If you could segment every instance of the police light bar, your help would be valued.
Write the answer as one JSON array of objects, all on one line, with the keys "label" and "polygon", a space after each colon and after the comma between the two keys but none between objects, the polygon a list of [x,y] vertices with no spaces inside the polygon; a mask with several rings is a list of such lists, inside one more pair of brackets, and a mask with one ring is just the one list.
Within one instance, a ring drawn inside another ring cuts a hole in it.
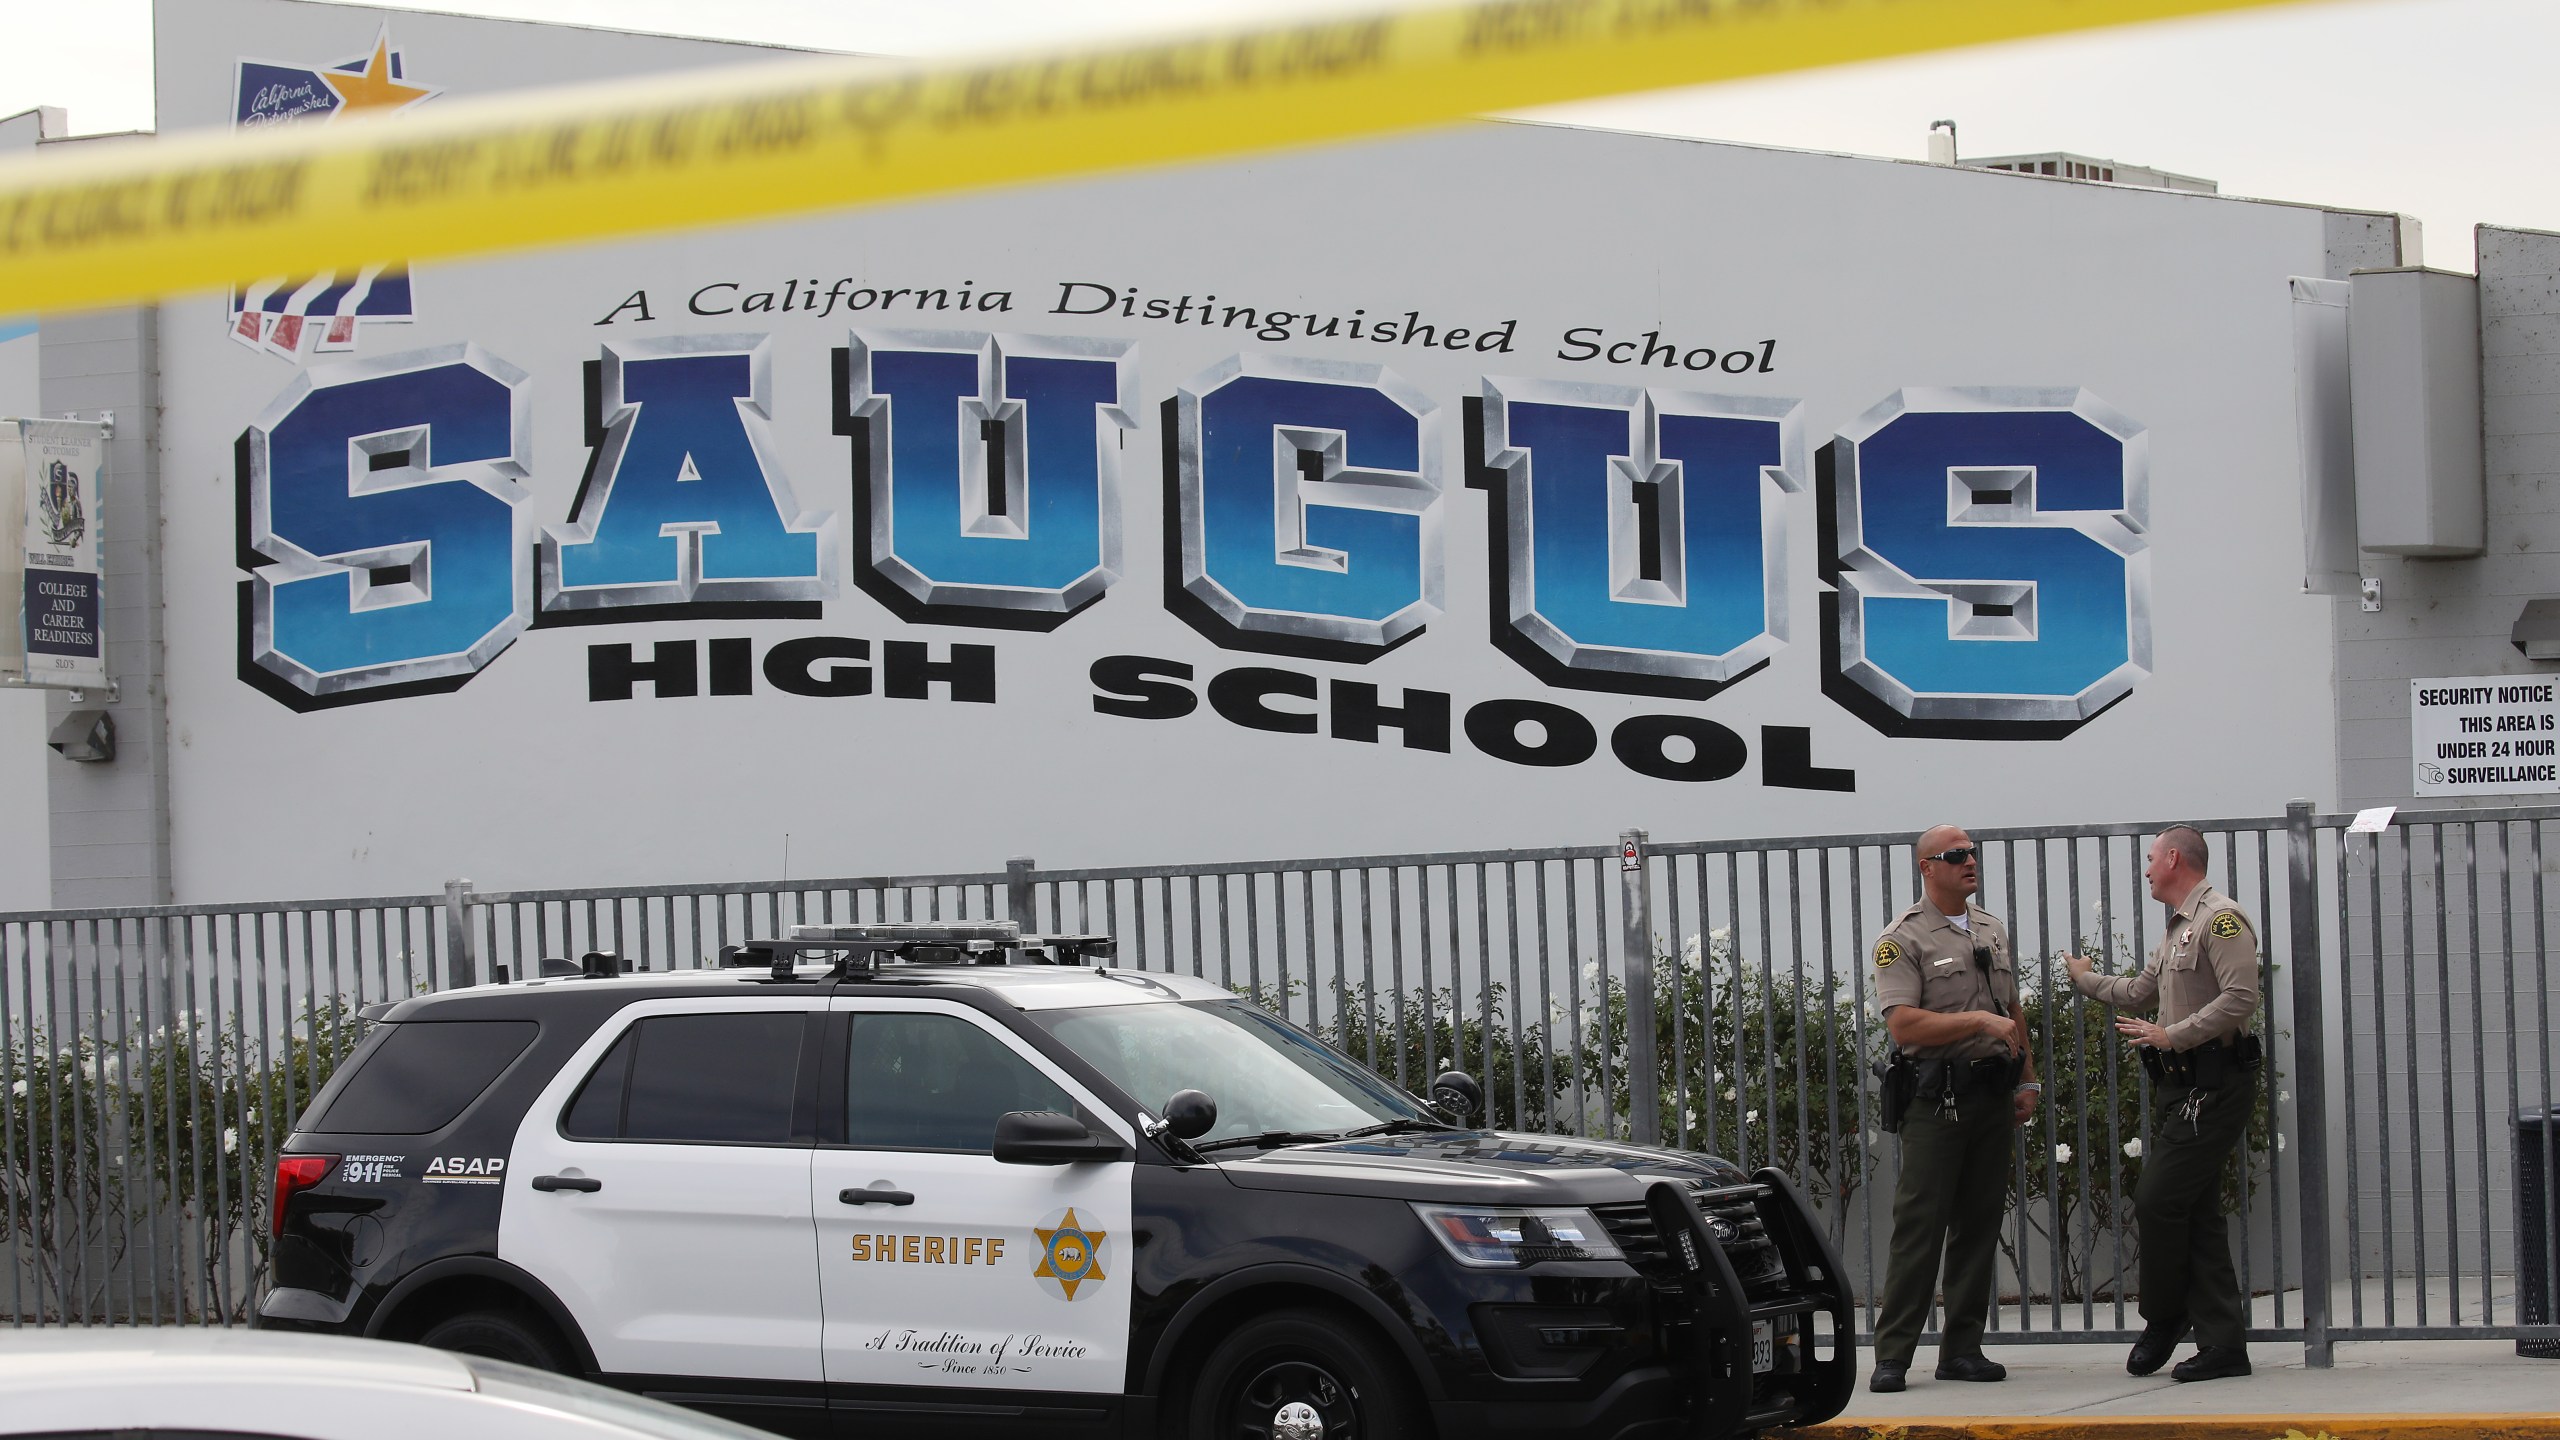
[{"label": "police light bar", "polygon": [[1014,921],[973,922],[883,922],[867,924],[813,924],[792,926],[786,938],[755,941],[722,948],[719,964],[724,968],[769,968],[775,980],[793,979],[801,956],[832,956],[834,973],[870,973],[885,959],[916,965],[1082,964],[1116,958],[1116,940],[1112,936],[1076,933],[1024,934]]}]

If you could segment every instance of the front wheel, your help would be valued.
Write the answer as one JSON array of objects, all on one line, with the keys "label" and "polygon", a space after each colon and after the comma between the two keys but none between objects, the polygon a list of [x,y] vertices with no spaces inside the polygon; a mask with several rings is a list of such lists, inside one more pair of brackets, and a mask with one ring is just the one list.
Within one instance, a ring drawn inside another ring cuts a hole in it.
[{"label": "front wheel", "polygon": [[1416,1440],[1424,1434],[1412,1383],[1392,1350],[1354,1327],[1357,1323],[1320,1310],[1291,1308],[1248,1321],[1218,1343],[1202,1366],[1185,1408],[1189,1440]]}]

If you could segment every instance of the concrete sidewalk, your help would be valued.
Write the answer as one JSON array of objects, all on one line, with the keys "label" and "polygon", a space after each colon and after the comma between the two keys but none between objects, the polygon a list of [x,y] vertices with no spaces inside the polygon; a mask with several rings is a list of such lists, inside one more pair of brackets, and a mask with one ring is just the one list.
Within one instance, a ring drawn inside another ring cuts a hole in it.
[{"label": "concrete sidewalk", "polygon": [[[2501,1415],[2549,1417],[2560,1430],[2560,1360],[2519,1357],[2510,1339],[2339,1343],[2331,1370],[2307,1369],[2300,1344],[2252,1344],[2253,1376],[2180,1385],[2163,1372],[2141,1379],[2124,1372],[2127,1346],[2118,1344],[1992,1345],[1985,1352],[2009,1368],[2006,1381],[1988,1384],[1935,1380],[1935,1350],[1925,1346],[1915,1358],[1905,1392],[1879,1395],[1864,1389],[1872,1358],[1860,1354],[1859,1389],[1836,1426],[1895,1428],[1902,1422],[1949,1417],[2256,1417]],[[2180,1347],[2176,1359],[2192,1353],[2192,1344]]]}]

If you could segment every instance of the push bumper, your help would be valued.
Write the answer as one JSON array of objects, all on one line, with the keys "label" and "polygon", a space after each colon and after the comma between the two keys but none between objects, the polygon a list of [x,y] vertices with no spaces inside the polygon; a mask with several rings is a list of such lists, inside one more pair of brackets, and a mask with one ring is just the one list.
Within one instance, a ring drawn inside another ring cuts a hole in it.
[{"label": "push bumper", "polygon": [[[1687,1379],[1682,1435],[1688,1440],[1721,1440],[1771,1427],[1812,1425],[1839,1415],[1853,1394],[1856,1375],[1853,1302],[1839,1257],[1793,1182],[1772,1167],[1756,1172],[1754,1206],[1785,1267],[1785,1286],[1756,1300],[1746,1291],[1697,1198],[1685,1184],[1659,1180],[1647,1187],[1646,1206],[1666,1246],[1688,1320],[1666,1337],[1673,1367]],[[1777,1338],[1770,1372],[1753,1369],[1754,1327],[1769,1324]]]}]

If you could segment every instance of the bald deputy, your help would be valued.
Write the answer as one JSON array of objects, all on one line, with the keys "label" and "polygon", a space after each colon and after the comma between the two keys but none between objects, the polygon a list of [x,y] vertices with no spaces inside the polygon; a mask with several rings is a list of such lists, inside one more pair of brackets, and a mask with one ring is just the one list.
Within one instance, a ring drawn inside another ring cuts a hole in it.
[{"label": "bald deputy", "polygon": [[1978,849],[1960,827],[1941,825],[1924,832],[1915,844],[1922,895],[1877,937],[1872,950],[1875,997],[1897,1051],[1920,1071],[1920,1088],[1902,1122],[1890,1254],[1877,1322],[1871,1391],[1900,1392],[1938,1286],[1943,1252],[1945,1311],[1935,1375],[1941,1380],[2000,1381],[2006,1369],[1980,1352],[1993,1287],[1996,1241],[2013,1163],[2014,1131],[2033,1113],[2041,1095],[2021,1020],[2011,943],[2003,923],[1971,901],[1981,887]]},{"label": "bald deputy", "polygon": [[2142,972],[2123,976],[2099,975],[2088,958],[2074,954],[2065,961],[2076,990],[2118,1008],[2143,1009],[2157,1003],[2157,1021],[2121,1016],[2115,1028],[2140,1049],[2153,1089],[2153,1136],[2136,1186],[2140,1303],[2145,1328],[2128,1356],[2127,1371],[2138,1376],[2157,1371],[2192,1327],[2198,1351],[2171,1371],[2174,1380],[2194,1381],[2251,1374],[2245,1343],[2246,1308],[2232,1260],[2221,1196],[2223,1173],[2256,1105],[2259,1040],[2249,1029],[2260,1000],[2258,941],[2252,924],[2236,903],[2206,882],[2209,854],[2202,833],[2185,825],[2161,831],[2148,852],[2145,875],[2153,899],[2176,908]]}]

